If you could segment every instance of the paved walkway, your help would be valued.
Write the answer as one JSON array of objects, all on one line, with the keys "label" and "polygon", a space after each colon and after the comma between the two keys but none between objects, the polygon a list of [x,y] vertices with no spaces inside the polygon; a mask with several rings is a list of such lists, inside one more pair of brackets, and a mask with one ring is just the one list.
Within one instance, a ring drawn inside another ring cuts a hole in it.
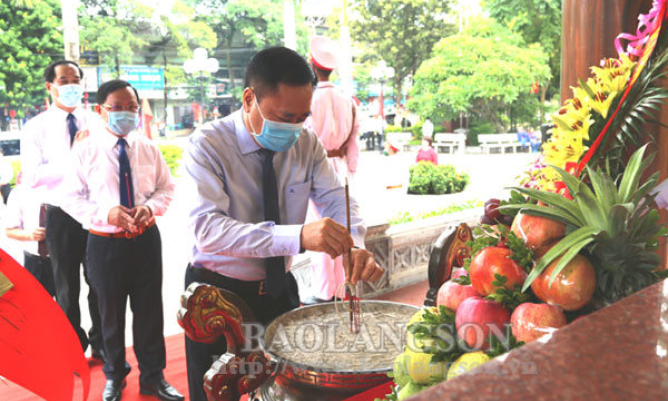
[{"label": "paved walkway", "polygon": [[[452,163],[460,170],[468,173],[471,178],[470,184],[463,193],[449,195],[431,196],[407,195],[408,168],[414,163],[415,153],[402,153],[392,156],[384,156],[376,152],[362,152],[357,174],[352,185],[352,194],[358,199],[364,219],[370,225],[386,221],[400,213],[409,212],[414,214],[433,211],[450,205],[472,200],[484,201],[489,198],[503,196],[505,192],[503,188],[515,184],[515,179],[536,156],[529,154],[510,154],[488,155],[475,154],[455,155],[443,154],[439,155],[439,163]],[[163,279],[163,293],[165,317],[165,336],[182,332],[175,319],[183,289],[184,275],[192,240],[186,228],[188,209],[184,184],[185,177],[176,177],[176,194],[167,214],[157,220],[162,235],[164,268]],[[14,255],[22,255],[17,251],[16,244],[4,238],[0,238],[0,245]],[[126,338],[131,345],[131,316],[128,311]],[[181,146],[185,145],[187,138],[177,138],[169,141]],[[403,182],[403,187],[399,189],[386,189],[387,185]],[[84,310],[82,314],[84,327],[89,327],[88,313]],[[85,293],[82,293],[80,305],[86,306]]]}]

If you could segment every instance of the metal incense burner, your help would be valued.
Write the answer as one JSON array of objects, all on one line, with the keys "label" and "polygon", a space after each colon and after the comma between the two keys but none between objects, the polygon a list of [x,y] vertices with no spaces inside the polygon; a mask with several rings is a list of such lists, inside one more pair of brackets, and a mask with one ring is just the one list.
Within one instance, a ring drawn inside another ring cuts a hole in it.
[{"label": "metal incense burner", "polygon": [[249,401],[339,401],[389,381],[387,373],[391,371],[394,358],[401,353],[408,320],[419,308],[414,306],[385,301],[361,300],[363,315],[360,333],[354,335],[337,314],[333,303],[313,305],[292,310],[278,317],[267,326],[259,345],[248,351],[241,346],[245,343],[243,323],[253,321],[252,314],[244,301],[234,294],[209,285],[192,283],[182,297],[178,319],[189,338],[197,342],[214,343],[223,335],[227,341],[227,352],[214,362],[204,378],[204,388],[209,401],[237,401],[244,394],[249,394]]}]

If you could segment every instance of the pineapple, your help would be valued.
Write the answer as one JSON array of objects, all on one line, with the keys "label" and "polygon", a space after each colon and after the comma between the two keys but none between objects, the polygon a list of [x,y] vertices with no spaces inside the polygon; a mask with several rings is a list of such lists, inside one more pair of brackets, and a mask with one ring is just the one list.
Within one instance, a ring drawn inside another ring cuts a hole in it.
[{"label": "pineapple", "polygon": [[666,235],[667,229],[659,223],[659,212],[653,206],[653,196],[649,194],[658,182],[658,173],[654,174],[641,186],[640,181],[642,174],[653,160],[653,153],[643,160],[646,144],[632,155],[618,186],[607,173],[587,167],[587,176],[591,186],[560,168],[554,167],[560,174],[573,199],[568,199],[558,194],[529,188],[513,188],[519,192],[543,203],[547,206],[541,206],[529,203],[503,206],[507,209],[520,209],[524,213],[552,218],[567,224],[567,235],[544,255],[528,276],[523,287],[524,292],[539,274],[558,257],[563,256],[552,274],[550,284],[569,261],[579,253],[585,254],[595,266],[597,278],[597,296],[607,302],[613,302],[652,284],[665,275],[665,271],[660,271],[661,258],[654,252],[658,247],[659,237]]}]

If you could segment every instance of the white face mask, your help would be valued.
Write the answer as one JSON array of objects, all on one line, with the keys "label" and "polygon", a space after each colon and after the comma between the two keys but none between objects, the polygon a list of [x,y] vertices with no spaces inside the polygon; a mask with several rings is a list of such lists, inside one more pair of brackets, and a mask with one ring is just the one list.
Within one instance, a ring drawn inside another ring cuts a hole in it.
[{"label": "white face mask", "polygon": [[80,102],[83,95],[83,89],[82,85],[78,84],[67,84],[69,85],[55,86],[58,93],[58,101],[64,106],[69,108],[76,107]]}]

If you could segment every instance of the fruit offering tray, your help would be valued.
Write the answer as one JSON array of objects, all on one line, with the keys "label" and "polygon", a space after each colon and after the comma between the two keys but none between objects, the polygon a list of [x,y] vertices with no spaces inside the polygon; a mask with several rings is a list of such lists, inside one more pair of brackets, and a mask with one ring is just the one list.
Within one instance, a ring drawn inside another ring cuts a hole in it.
[{"label": "fruit offering tray", "polygon": [[494,359],[472,371],[424,390],[410,400],[416,401],[441,400],[515,401],[531,399],[552,400],[668,400],[668,328],[665,311],[668,306],[668,281],[664,280],[609,306],[577,319],[570,324],[552,333],[512,351],[503,357]]}]

